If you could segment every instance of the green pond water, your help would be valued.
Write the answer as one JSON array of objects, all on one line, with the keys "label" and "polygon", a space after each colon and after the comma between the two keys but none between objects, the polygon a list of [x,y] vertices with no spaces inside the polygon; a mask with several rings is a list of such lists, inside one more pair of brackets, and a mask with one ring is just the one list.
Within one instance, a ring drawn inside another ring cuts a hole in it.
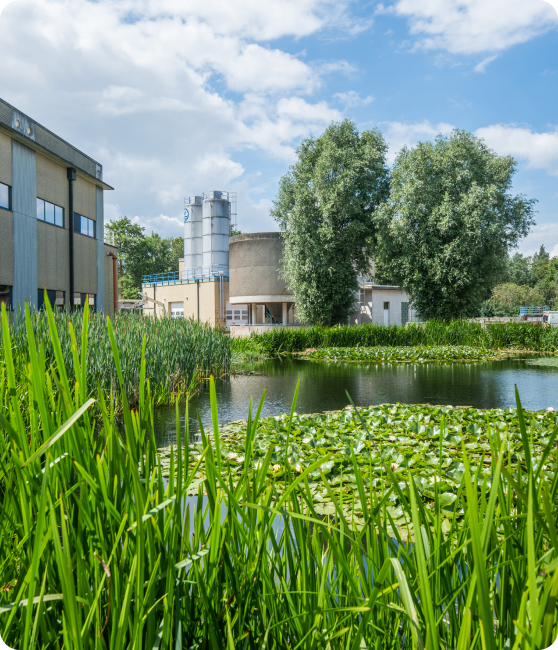
[{"label": "green pond water", "polygon": [[[493,362],[438,364],[399,364],[377,365],[312,362],[288,358],[239,366],[243,373],[217,381],[216,385],[220,422],[224,423],[246,418],[251,394],[256,404],[267,387],[267,393],[262,416],[276,415],[290,411],[296,383],[300,378],[300,388],[296,411],[300,413],[311,413],[344,408],[349,402],[347,392],[358,407],[384,403],[424,403],[482,408],[504,408],[515,405],[514,386],[518,386],[523,406],[528,409],[538,410],[550,407],[558,409],[558,367],[529,364],[535,355],[524,355]],[[175,407],[158,408],[155,413],[158,447],[168,446],[175,441],[176,423]],[[204,427],[211,425],[208,383],[190,402],[189,432],[194,437],[198,431],[196,410],[199,410]],[[184,428],[184,405],[180,406],[181,423]]]}]

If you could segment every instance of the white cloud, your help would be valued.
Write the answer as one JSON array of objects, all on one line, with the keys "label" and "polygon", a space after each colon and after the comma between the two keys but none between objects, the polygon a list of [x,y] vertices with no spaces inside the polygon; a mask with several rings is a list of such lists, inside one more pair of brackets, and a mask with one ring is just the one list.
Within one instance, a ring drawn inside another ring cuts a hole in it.
[{"label": "white cloud", "polygon": [[123,214],[136,217],[144,225],[168,234],[180,224],[183,196],[212,189],[239,191],[239,222],[242,226],[244,217],[256,225],[268,222],[266,201],[253,202],[239,157],[248,149],[261,152],[270,160],[291,161],[299,138],[321,131],[332,120],[342,119],[341,113],[324,102],[310,99],[326,74],[352,74],[355,68],[345,60],[309,61],[305,52],[294,55],[272,41],[283,38],[297,39],[329,30],[347,35],[361,28],[349,13],[350,0],[187,0],[13,0],[0,14],[0,87],[2,97],[102,163],[105,178],[117,191],[105,194],[107,219]]},{"label": "white cloud", "polygon": [[551,257],[558,256],[558,223],[544,223],[533,226],[529,235],[520,241],[518,248],[518,252],[522,254],[531,256],[540,250],[541,245],[545,246],[546,251],[550,253]]},{"label": "white cloud", "polygon": [[485,58],[475,66],[474,71],[478,73],[483,73],[485,72],[488,65],[496,59],[498,58],[498,55],[492,55]]},{"label": "white cloud", "polygon": [[346,92],[342,92],[336,93],[332,96],[348,108],[363,106],[367,105],[374,101],[374,97],[370,96],[363,98],[355,91],[350,91]]},{"label": "white cloud", "polygon": [[477,129],[476,135],[483,138],[489,146],[502,155],[511,155],[526,162],[529,169],[544,169],[548,174],[558,175],[558,129],[541,133],[534,132],[528,128],[515,125],[504,125],[500,124]]},{"label": "white cloud", "polygon": [[387,122],[383,124],[386,140],[389,146],[388,155],[388,161],[391,165],[399,151],[404,146],[411,147],[424,140],[433,140],[437,135],[442,134],[447,135],[453,130],[454,126],[450,124],[442,122],[435,124],[431,124],[427,119],[422,122],[417,123]]},{"label": "white cloud", "polygon": [[420,36],[420,46],[429,49],[443,49],[455,54],[473,54],[485,52],[498,52],[516,44],[525,42],[533,37],[557,26],[558,18],[549,3],[542,0],[398,0],[387,9],[380,8],[410,20],[411,33]]}]

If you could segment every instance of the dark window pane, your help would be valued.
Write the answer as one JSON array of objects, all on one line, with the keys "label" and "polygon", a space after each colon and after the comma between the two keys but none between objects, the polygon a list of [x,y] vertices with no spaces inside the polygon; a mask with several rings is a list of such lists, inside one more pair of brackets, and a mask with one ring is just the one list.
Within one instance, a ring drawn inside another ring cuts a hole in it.
[{"label": "dark window pane", "polygon": [[10,209],[10,189],[7,185],[0,183],[0,208]]},{"label": "dark window pane", "polygon": [[55,206],[55,225],[61,227],[65,226],[64,225],[63,214],[63,208],[59,207],[60,206]]},{"label": "dark window pane", "polygon": [[38,199],[37,200],[37,219],[43,221],[44,221],[44,200]]},{"label": "dark window pane", "polygon": [[52,224],[54,224],[55,220],[54,211],[54,205],[50,203],[45,201],[45,222]]},{"label": "dark window pane", "polygon": [[76,213],[74,213],[74,232],[79,233],[81,232],[81,216]]}]

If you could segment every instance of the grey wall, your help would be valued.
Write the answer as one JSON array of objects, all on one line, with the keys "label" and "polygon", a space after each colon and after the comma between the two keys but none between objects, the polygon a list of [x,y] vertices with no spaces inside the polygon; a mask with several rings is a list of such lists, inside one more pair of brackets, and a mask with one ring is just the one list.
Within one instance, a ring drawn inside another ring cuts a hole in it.
[{"label": "grey wall", "polygon": [[36,159],[35,152],[29,148],[12,139],[12,199],[13,219],[14,265],[13,300],[15,309],[24,309],[24,300],[28,301],[30,307],[35,307],[37,300],[37,235],[36,200],[37,196],[36,169]]},{"label": "grey wall", "polygon": [[283,297],[284,301],[292,301],[293,297],[284,280],[280,279],[279,275],[282,264],[283,244],[280,233],[276,232],[238,235],[230,238],[229,245],[230,264],[229,268],[230,286],[230,298],[246,296],[252,297],[263,296]]},{"label": "grey wall", "polygon": [[96,187],[96,227],[97,249],[97,309],[100,311],[105,311],[105,262],[104,239],[104,200],[102,187]]}]

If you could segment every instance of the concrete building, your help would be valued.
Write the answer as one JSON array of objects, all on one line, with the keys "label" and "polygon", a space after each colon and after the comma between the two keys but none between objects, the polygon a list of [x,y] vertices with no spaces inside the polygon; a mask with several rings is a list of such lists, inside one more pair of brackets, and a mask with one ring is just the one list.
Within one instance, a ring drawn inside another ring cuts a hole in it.
[{"label": "concrete building", "polygon": [[103,192],[112,188],[104,182],[101,165],[14,107],[0,99],[0,300],[14,309],[23,308],[26,300],[33,309],[43,305],[45,288],[52,305],[82,307],[88,294],[90,305],[111,315],[114,311],[115,264],[116,248],[104,242]]},{"label": "concrete building", "polygon": [[247,322],[241,324],[292,324],[296,322],[294,298],[280,274],[283,254],[283,244],[280,232],[263,232],[265,233],[242,234],[231,237],[229,241],[230,269],[230,294],[229,301],[231,306],[241,306],[246,310]]},{"label": "concrete building", "polygon": [[350,324],[359,325],[367,323],[377,323],[385,325],[402,325],[415,320],[417,315],[412,308],[408,294],[397,286],[377,285],[369,281],[361,280],[357,303],[358,303],[358,311],[350,317]]}]

